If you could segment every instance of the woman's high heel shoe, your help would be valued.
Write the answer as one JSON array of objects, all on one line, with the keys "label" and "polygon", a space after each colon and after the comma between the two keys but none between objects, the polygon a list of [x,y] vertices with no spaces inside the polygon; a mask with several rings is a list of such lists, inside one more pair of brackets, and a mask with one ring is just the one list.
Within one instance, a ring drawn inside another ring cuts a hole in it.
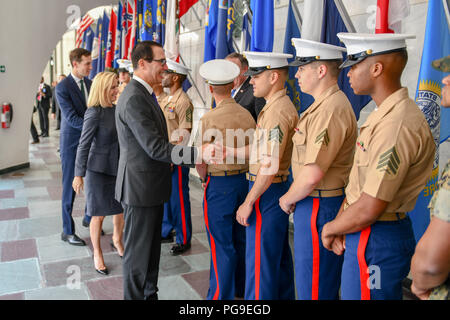
[{"label": "woman's high heel shoe", "polygon": [[[111,246],[114,250],[118,252],[118,251],[114,244],[113,240],[110,241]],[[123,259],[123,256],[118,254],[121,259]]]}]

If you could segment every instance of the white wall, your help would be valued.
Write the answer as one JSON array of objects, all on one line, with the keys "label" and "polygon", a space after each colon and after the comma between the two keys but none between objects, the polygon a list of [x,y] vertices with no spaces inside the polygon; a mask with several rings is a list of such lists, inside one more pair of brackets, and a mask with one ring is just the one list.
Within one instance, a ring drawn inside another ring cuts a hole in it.
[{"label": "white wall", "polygon": [[29,162],[28,149],[30,137],[30,129],[32,110],[38,85],[42,74],[54,49],[68,28],[67,21],[74,14],[74,10],[67,13],[68,8],[79,9],[81,16],[90,9],[98,6],[111,4],[111,0],[0,0],[0,20],[2,24],[0,31],[0,65],[6,65],[6,73],[0,73],[0,102],[11,102],[14,109],[14,116],[11,128],[7,129],[0,129],[0,170]]}]

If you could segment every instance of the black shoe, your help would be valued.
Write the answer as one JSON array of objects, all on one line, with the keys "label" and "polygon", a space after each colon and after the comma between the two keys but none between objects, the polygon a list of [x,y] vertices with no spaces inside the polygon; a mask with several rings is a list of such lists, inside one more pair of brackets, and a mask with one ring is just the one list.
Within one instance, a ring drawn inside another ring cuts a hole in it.
[{"label": "black shoe", "polygon": [[174,240],[174,238],[172,234],[169,234],[169,235],[165,237],[161,237],[161,243],[172,243]]},{"label": "black shoe", "polygon": [[36,141],[31,142],[31,144],[36,144],[41,142],[38,140]]},{"label": "black shoe", "polygon": [[64,233],[62,233],[61,236],[61,240],[67,242],[72,245],[79,246],[84,246],[86,245],[85,241],[80,238],[76,235],[75,234],[71,235],[67,235]]},{"label": "black shoe", "polygon": [[175,255],[173,256],[179,255],[185,252],[191,248],[191,244],[189,243],[185,244],[185,245],[176,243],[177,244],[172,247],[170,251],[170,254]]},{"label": "black shoe", "polygon": [[56,127],[55,130],[55,131],[59,131],[60,129],[60,127]]},{"label": "black shoe", "polygon": [[45,137],[43,138],[48,137],[49,137],[49,134],[47,133],[45,134],[43,134],[42,137]]},{"label": "black shoe", "polygon": [[82,221],[82,226],[88,228],[89,228],[90,224],[90,222],[89,222],[84,219]]},{"label": "black shoe", "polygon": [[101,270],[97,269],[96,270],[97,272],[103,275],[108,275],[109,273],[108,269],[106,268]]},{"label": "black shoe", "polygon": [[[116,251],[118,252],[118,251],[114,244],[113,240],[111,240],[110,243],[111,247]],[[118,254],[121,259],[124,257]]]}]

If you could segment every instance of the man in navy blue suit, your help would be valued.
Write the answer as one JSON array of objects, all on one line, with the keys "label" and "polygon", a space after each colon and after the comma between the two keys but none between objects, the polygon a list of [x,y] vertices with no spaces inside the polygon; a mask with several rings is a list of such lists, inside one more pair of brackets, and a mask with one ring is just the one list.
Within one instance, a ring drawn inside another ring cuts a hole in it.
[{"label": "man in navy blue suit", "polygon": [[[92,68],[92,60],[90,51],[80,48],[70,51],[70,60],[72,68],[71,74],[57,85],[56,90],[56,96],[61,112],[60,143],[60,151],[62,166],[62,182],[63,186],[62,199],[62,209],[63,231],[61,239],[72,245],[83,246],[87,244],[75,234],[75,227],[72,215],[73,204],[75,197],[75,192],[72,188],[72,183],[74,176],[74,171],[76,154],[83,125],[84,114],[87,108],[88,96],[92,81],[87,78]],[[83,226],[88,226],[91,218],[85,214],[83,221]]]}]

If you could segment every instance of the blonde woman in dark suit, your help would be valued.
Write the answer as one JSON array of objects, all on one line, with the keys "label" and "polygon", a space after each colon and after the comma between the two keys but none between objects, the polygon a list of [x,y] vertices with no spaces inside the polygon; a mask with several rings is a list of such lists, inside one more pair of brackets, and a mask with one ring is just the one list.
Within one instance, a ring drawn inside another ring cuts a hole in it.
[{"label": "blonde woman in dark suit", "polygon": [[105,265],[100,244],[102,225],[105,216],[113,215],[114,231],[112,245],[121,257],[124,251],[122,241],[124,222],[122,205],[114,199],[114,193],[119,157],[119,147],[115,121],[115,107],[113,103],[116,99],[118,92],[118,79],[116,73],[102,72],[95,77],[91,89],[84,118],[83,128],[77,152],[75,171],[75,177],[73,181],[73,188],[77,194],[84,188],[83,176],[86,181],[86,198],[88,214],[92,216],[90,227],[90,234],[94,252],[94,263],[96,271],[106,276],[109,272]]}]

